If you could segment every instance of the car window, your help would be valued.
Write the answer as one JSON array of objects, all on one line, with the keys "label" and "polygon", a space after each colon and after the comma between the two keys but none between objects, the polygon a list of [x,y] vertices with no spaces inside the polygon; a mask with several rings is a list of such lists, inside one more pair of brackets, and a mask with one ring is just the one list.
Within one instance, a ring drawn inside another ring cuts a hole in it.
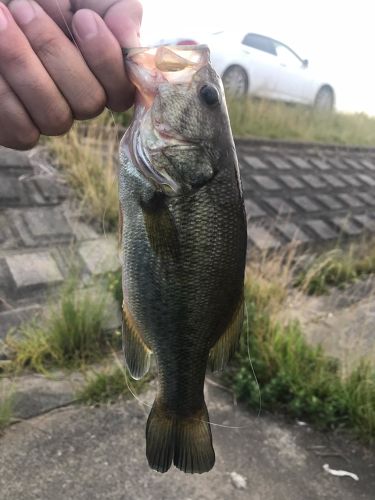
[{"label": "car window", "polygon": [[301,59],[292,51],[287,47],[284,45],[277,42],[275,42],[275,48],[277,56],[280,61],[280,63],[285,65],[289,67],[300,68],[303,64]]},{"label": "car window", "polygon": [[244,38],[242,43],[247,46],[266,52],[273,55],[276,55],[275,49],[273,44],[271,40],[266,37],[260,35],[249,33]]}]

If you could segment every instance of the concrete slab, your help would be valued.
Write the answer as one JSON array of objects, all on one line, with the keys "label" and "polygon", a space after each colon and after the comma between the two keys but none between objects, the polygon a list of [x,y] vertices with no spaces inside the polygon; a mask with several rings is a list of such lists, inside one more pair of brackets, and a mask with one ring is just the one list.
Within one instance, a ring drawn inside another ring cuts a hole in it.
[{"label": "concrete slab", "polygon": [[63,281],[63,277],[51,253],[46,251],[44,252],[27,253],[5,256],[5,261],[11,274],[13,280],[17,291],[23,291],[31,287],[53,285]]},{"label": "concrete slab", "polygon": [[[53,412],[16,425],[6,430],[0,442],[0,488],[2,500],[52,499],[57,500],[156,500],[318,500],[371,500],[375,486],[374,459],[371,450],[312,431],[309,427],[290,424],[265,415],[258,418],[241,407],[234,407],[230,394],[209,385],[206,392],[212,422],[239,427],[234,429],[213,426],[213,435],[216,457],[215,467],[207,474],[190,476],[174,469],[163,475],[149,469],[145,456],[145,442],[144,433],[148,409],[133,400],[100,407],[71,407]],[[333,468],[344,469],[358,474],[359,482],[347,477],[340,478],[329,475],[322,467],[327,463]],[[143,401],[151,401],[154,396],[152,392],[140,396]]]},{"label": "concrete slab", "polygon": [[111,237],[107,239],[103,238],[82,243],[79,250],[79,253],[83,261],[89,272],[93,275],[99,275],[104,273],[118,270],[120,266],[120,263],[117,250],[117,246],[114,238]]}]

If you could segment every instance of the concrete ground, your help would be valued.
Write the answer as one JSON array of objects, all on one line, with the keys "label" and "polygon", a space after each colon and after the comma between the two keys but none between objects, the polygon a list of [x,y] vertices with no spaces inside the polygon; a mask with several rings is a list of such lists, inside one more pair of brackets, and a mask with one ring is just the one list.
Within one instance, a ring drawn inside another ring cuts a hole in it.
[{"label": "concrete ground", "polygon": [[[375,451],[341,437],[317,432],[300,422],[289,422],[263,414],[259,417],[240,406],[234,406],[231,394],[211,384],[206,385],[206,396],[212,422],[240,428],[236,429],[213,426],[213,436],[216,453],[216,464],[213,470],[204,475],[187,475],[173,468],[165,475],[149,470],[145,456],[145,424],[149,409],[133,399],[107,406],[91,407],[72,405],[52,411],[11,426],[0,439],[0,500],[93,500],[97,499],[126,500],[212,500],[220,499],[245,500],[346,500],[373,499],[375,488]],[[349,477],[336,477],[323,470],[324,463],[335,469],[342,469],[358,474],[358,482]],[[147,393],[141,395],[142,400],[152,402],[154,391],[151,387]]]}]

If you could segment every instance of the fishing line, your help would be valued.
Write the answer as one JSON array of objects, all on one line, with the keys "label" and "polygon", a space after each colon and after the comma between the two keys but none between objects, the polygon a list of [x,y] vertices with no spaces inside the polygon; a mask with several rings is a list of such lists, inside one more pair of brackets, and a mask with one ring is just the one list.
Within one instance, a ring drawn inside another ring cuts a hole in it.
[{"label": "fishing line", "polygon": [[[59,2],[59,0],[55,0],[56,5],[59,11],[65,26],[70,36],[73,43],[76,47],[80,54],[82,55],[81,51],[72,31],[70,28],[68,23],[65,17]],[[119,132],[119,127],[116,121],[113,113],[110,109],[106,108],[106,110],[111,116],[112,121],[114,125],[116,135],[118,138]],[[107,239],[107,236],[105,226],[105,220],[108,208],[107,204],[103,211],[102,222],[102,230],[105,238]],[[115,178],[111,186],[112,188],[115,183]]]},{"label": "fishing line", "polygon": [[139,404],[145,406],[152,409],[152,405],[141,400],[135,393],[132,389],[129,383],[129,380],[127,374],[127,370],[120,361],[118,357],[116,352],[112,349],[112,352],[114,356],[115,360],[116,363],[124,375],[125,381],[128,389],[131,394]]},{"label": "fishing line", "polygon": [[[260,387],[253,365],[250,352],[250,343],[249,330],[248,311],[246,302],[245,301],[246,323],[246,336],[247,352],[250,365],[257,387],[259,396],[259,407],[257,417],[258,418],[260,417],[262,406],[261,391]],[[200,419],[192,419],[197,420],[201,422],[209,424],[213,426],[224,428],[239,430],[251,427],[251,424],[242,426],[232,426],[224,424],[220,424],[213,422]]]}]

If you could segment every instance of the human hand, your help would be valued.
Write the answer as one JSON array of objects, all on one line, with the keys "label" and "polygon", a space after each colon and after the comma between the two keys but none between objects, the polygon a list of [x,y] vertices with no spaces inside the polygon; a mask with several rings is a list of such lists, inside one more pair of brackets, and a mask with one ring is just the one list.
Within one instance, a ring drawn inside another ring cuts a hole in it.
[{"label": "human hand", "polygon": [[[68,131],[76,119],[88,119],[100,114],[105,106],[115,111],[124,111],[132,105],[134,90],[125,72],[121,47],[139,46],[139,32],[142,15],[142,7],[138,0],[0,0],[0,145],[17,149],[29,149],[37,143],[40,135],[59,135]],[[72,33],[75,44],[70,40]]]}]

